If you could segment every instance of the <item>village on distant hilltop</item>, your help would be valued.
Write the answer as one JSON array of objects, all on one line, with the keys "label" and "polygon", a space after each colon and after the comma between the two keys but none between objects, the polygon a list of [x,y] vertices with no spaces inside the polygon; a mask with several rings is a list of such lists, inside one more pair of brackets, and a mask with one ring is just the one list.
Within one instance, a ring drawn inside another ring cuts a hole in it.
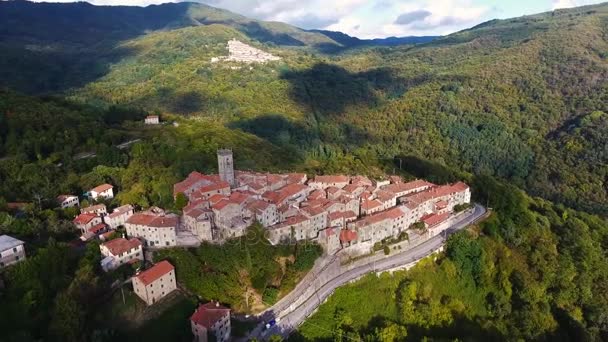
[{"label": "village on distant hilltop", "polygon": [[227,47],[229,54],[228,56],[216,57],[212,58],[211,62],[215,63],[223,61],[232,62],[255,63],[264,63],[270,61],[276,61],[281,59],[281,58],[251,46],[235,39],[231,39],[227,44]]}]

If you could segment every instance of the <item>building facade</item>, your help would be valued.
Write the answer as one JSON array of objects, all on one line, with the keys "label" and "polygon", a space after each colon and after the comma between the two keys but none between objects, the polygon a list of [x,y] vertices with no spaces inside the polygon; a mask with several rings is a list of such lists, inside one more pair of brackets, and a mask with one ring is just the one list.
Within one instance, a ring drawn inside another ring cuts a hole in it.
[{"label": "building facade", "polygon": [[142,242],[135,238],[128,239],[122,238],[117,238],[101,244],[100,245],[100,252],[105,258],[101,261],[102,267],[106,272],[117,268],[127,263],[137,261],[143,261],[144,259]]},{"label": "building facade", "polygon": [[229,183],[232,188],[236,187],[234,168],[233,158],[233,154],[231,150],[227,149],[221,149],[217,151],[218,164],[219,174],[221,180]]},{"label": "building facade", "polygon": [[57,201],[62,209],[66,209],[66,208],[79,206],[79,199],[77,196],[71,195],[61,195],[57,197]]},{"label": "building facade", "polygon": [[89,197],[94,200],[103,199],[103,198],[108,199],[112,199],[114,196],[113,190],[113,186],[109,184],[103,184],[94,188],[89,191]]},{"label": "building facade", "polygon": [[132,278],[132,281],[134,292],[149,306],[154,304],[177,288],[176,282],[175,271],[174,267],[167,261],[161,261],[150,268],[138,274]]},{"label": "building facade", "polygon": [[140,213],[136,213],[127,219],[124,225],[128,236],[140,238],[148,247],[158,247],[158,248],[175,246],[177,239],[177,229],[179,222],[179,218],[174,215],[156,214],[148,212],[142,212]]},{"label": "building facade", "polygon": [[0,269],[4,268],[22,261],[26,259],[25,249],[24,246],[24,242],[7,235],[0,235]]},{"label": "building facade", "polygon": [[231,333],[230,314],[230,310],[216,302],[211,302],[200,305],[190,318],[191,327],[195,342],[206,342],[211,339],[218,342],[225,342],[230,340]]}]

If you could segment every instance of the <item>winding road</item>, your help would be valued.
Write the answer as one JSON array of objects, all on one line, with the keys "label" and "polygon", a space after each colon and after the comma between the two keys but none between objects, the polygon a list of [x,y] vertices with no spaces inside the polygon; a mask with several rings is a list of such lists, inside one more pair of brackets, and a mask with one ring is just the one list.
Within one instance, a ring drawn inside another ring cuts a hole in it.
[{"label": "winding road", "polygon": [[372,272],[381,272],[399,268],[409,268],[422,259],[442,249],[448,236],[478,221],[487,214],[487,209],[476,203],[474,207],[460,217],[440,234],[427,239],[423,242],[404,251],[386,256],[381,252],[369,257],[348,264],[342,265],[338,256],[332,256],[323,258],[293,291],[267,310],[258,316],[262,321],[267,322],[274,319],[279,321],[272,328],[264,330],[265,324],[261,323],[251,332],[247,339],[265,339],[274,334],[278,334],[286,337],[301,324],[339,287]]}]

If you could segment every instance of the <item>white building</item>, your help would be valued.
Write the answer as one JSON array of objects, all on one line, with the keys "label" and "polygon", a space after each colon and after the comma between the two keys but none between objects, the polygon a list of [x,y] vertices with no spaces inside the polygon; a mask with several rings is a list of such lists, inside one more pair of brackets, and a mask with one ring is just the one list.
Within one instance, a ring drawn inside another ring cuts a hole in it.
[{"label": "white building", "polygon": [[158,115],[148,115],[145,119],[145,124],[153,125],[157,125],[160,123]]},{"label": "white building", "polygon": [[176,233],[179,222],[179,218],[174,215],[156,214],[149,212],[144,212],[142,213],[136,213],[127,219],[124,225],[128,236],[140,238],[144,241],[146,246],[151,247],[168,247],[176,245]]},{"label": "white building", "polygon": [[62,209],[68,208],[71,207],[79,206],[79,199],[77,196],[71,195],[61,195],[57,197],[57,201]]},{"label": "white building", "polygon": [[112,199],[114,196],[113,190],[113,186],[109,184],[103,184],[94,188],[89,191],[89,197],[94,200],[100,199],[103,198],[108,199]]},{"label": "white building", "polygon": [[14,264],[22,261],[26,259],[26,256],[24,246],[24,242],[7,235],[0,235],[0,269],[1,269]]},{"label": "white building", "polygon": [[115,229],[125,224],[128,219],[134,214],[134,209],[132,205],[127,204],[114,209],[113,212],[104,217],[105,222],[111,229]]},{"label": "white building", "polygon": [[99,216],[103,216],[107,214],[107,209],[105,205],[106,204],[96,204],[98,205],[94,205],[84,208],[83,208],[79,211],[83,214],[94,214]]},{"label": "white building", "polygon": [[161,261],[150,268],[140,273],[132,278],[132,282],[135,294],[137,294],[148,305],[152,305],[162,298],[164,297],[177,288],[174,267],[167,261]]},{"label": "white building", "polygon": [[117,238],[101,244],[100,247],[100,252],[105,258],[101,261],[102,267],[106,272],[117,268],[124,264],[138,260],[142,261],[144,260],[142,244],[138,239],[134,238],[129,239]]}]

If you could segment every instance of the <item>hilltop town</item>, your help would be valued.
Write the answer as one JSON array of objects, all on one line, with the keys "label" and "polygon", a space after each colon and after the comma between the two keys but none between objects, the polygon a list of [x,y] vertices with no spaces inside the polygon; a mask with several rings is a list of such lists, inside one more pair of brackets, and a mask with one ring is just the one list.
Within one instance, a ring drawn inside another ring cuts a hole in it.
[{"label": "hilltop town", "polygon": [[[156,206],[137,211],[135,205],[125,204],[110,211],[103,202],[115,196],[113,184],[102,184],[91,189],[84,196],[95,204],[82,208],[72,222],[80,232],[82,242],[100,240],[101,268],[108,273],[128,263],[139,269],[146,268],[131,278],[134,293],[150,307],[177,289],[175,266],[165,260],[146,266],[146,251],[180,246],[187,247],[197,246],[204,242],[219,244],[245,235],[248,228],[256,223],[263,227],[266,239],[273,245],[304,241],[318,242],[326,254],[360,255],[368,253],[385,241],[401,241],[410,234],[431,238],[449,227],[451,218],[468,206],[471,200],[470,188],[464,183],[438,185],[420,179],[404,182],[398,175],[378,180],[359,175],[320,175],[310,178],[304,173],[277,174],[235,170],[232,151],[227,149],[217,150],[218,174],[204,174],[194,171],[173,186],[173,195],[176,203],[184,203],[181,212],[168,211]],[[223,341],[230,338],[230,309],[211,302],[199,306],[191,318],[192,333],[196,336],[206,336],[210,332]],[[1,236],[0,241],[3,255],[1,268],[26,260],[23,242],[8,236]],[[61,195],[56,199],[60,208],[80,207],[80,197],[74,195]],[[121,237],[115,235],[119,229],[123,232]]]},{"label": "hilltop town", "polygon": [[235,39],[230,39],[227,44],[229,55],[227,56],[216,57],[212,58],[211,62],[214,63],[222,61],[250,63],[264,63],[270,61],[276,61],[281,59],[281,58],[251,46]]}]

